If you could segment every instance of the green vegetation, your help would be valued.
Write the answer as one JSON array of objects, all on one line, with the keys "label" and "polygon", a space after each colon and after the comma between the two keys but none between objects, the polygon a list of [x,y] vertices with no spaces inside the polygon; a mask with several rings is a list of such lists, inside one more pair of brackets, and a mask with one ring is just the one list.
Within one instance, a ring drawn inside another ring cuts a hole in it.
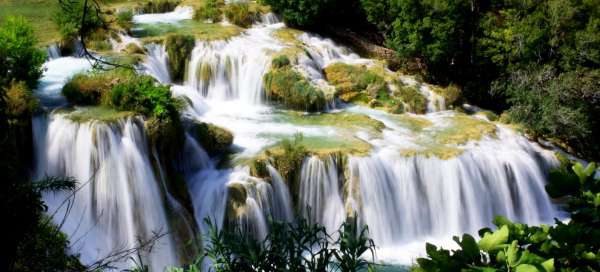
[{"label": "green vegetation", "polygon": [[195,45],[195,40],[193,36],[189,35],[174,34],[170,34],[166,36],[165,44],[165,48],[168,55],[168,61],[169,71],[171,76],[173,80],[178,81],[182,81],[184,78],[184,74],[187,69],[187,65],[193,49]]},{"label": "green vegetation", "polygon": [[223,13],[222,9],[225,5],[224,0],[205,0],[200,7],[196,9],[194,15],[194,19],[199,20],[208,20],[214,23],[221,22]]},{"label": "green vegetation", "polygon": [[[206,250],[206,256],[211,262],[212,269],[219,272],[242,271],[328,271],[355,272],[370,269],[371,264],[361,256],[370,254],[374,258],[375,245],[372,240],[368,238],[368,228],[359,224],[356,217],[350,217],[340,228],[338,232],[338,238],[334,240],[331,234],[327,233],[325,227],[300,219],[295,224],[275,221],[269,221],[269,234],[263,239],[258,239],[238,225],[231,226],[220,230],[207,218],[206,222],[210,230],[207,238],[210,243]],[[186,268],[171,268],[168,272],[193,272],[198,271],[203,260],[201,258]]]},{"label": "green vegetation", "polygon": [[220,154],[223,154],[228,151],[230,147],[233,142],[233,137],[232,133],[227,130],[209,123],[194,122],[191,128],[192,135],[194,135],[196,139],[208,154],[212,156]]},{"label": "green vegetation", "polygon": [[234,2],[225,6],[224,13],[226,18],[232,23],[241,27],[247,28],[252,25],[252,23],[258,19],[260,14],[256,9],[252,9],[249,3],[245,2]]},{"label": "green vegetation", "polygon": [[288,57],[284,55],[283,55],[273,58],[272,63],[272,67],[276,69],[281,68],[288,66],[290,66],[290,61]]},{"label": "green vegetation", "polygon": [[336,87],[336,96],[345,101],[366,104],[374,108],[382,108],[392,113],[401,113],[405,111],[410,111],[420,113],[425,112],[426,106],[426,101],[422,94],[412,86],[406,86],[397,80],[393,80],[394,88],[390,90],[384,74],[374,69],[370,69],[365,66],[340,63],[335,63],[325,67],[325,74],[328,81]]},{"label": "green vegetation", "polygon": [[58,8],[58,2],[54,0],[2,0],[0,3],[0,21],[4,21],[8,16],[23,16],[32,26],[35,36],[38,40],[36,45],[44,46],[60,40],[60,35],[58,27],[53,21],[53,16]]},{"label": "green vegetation", "polygon": [[315,87],[301,74],[293,69],[292,67],[286,66],[279,68],[275,68],[276,63],[269,72],[264,75],[264,87],[268,98],[274,101],[278,101],[288,108],[298,110],[302,110],[311,112],[323,110],[326,104],[325,94],[320,90]]},{"label": "green vegetation", "polygon": [[452,251],[442,249],[430,244],[426,246],[428,257],[417,259],[417,265],[412,271],[537,271],[541,272],[562,271],[596,271],[600,269],[600,229],[598,225],[600,198],[600,179],[593,177],[596,170],[595,163],[590,163],[586,168],[578,163],[569,167],[565,167],[553,170],[550,177],[550,183],[545,187],[551,197],[559,197],[566,198],[571,220],[567,223],[556,220],[554,225],[529,226],[524,224],[514,223],[503,217],[497,217],[493,223],[499,228],[494,231],[487,228],[481,229],[479,233],[481,240],[477,243],[472,236],[465,234],[461,238],[453,237],[460,248]]},{"label": "green vegetation", "polygon": [[319,18],[325,9],[333,1],[329,0],[299,0],[295,1],[279,0],[263,0],[264,3],[271,6],[276,12],[283,15],[286,24],[293,26],[304,27],[313,25],[317,23]]},{"label": "green vegetation", "polygon": [[358,129],[369,130],[373,132],[380,132],[386,127],[383,123],[377,120],[371,118],[366,115],[342,112],[338,113],[305,114],[296,112],[287,112],[281,119],[280,121],[297,125],[314,126],[331,126],[346,129]]},{"label": "green vegetation", "polygon": [[[53,20],[58,27],[61,35],[61,38],[66,41],[71,41],[76,39],[79,37],[86,37],[98,30],[105,27],[105,21],[101,14],[93,12],[91,2],[87,2],[87,7],[84,7],[85,1],[83,0],[74,0],[72,1],[64,1],[60,4],[58,9],[53,16]],[[81,18],[84,16],[84,8],[86,9],[85,18]]]},{"label": "green vegetation", "polygon": [[91,106],[89,107],[79,107],[75,110],[67,113],[67,118],[73,121],[82,123],[90,121],[98,121],[107,123],[119,121],[131,116],[135,115],[135,113],[126,111],[119,111],[107,106]]},{"label": "green vegetation", "polygon": [[164,13],[172,11],[179,5],[180,1],[178,0],[147,0],[147,1],[141,4],[139,8],[143,13]]},{"label": "green vegetation", "polygon": [[158,85],[152,77],[148,76],[137,76],[127,81],[117,84],[111,89],[109,97],[110,105],[121,111],[133,111],[148,117],[154,117],[160,119],[164,119],[179,120],[179,115],[178,110],[182,104],[174,98],[172,98],[169,87],[164,85]]},{"label": "green vegetation", "polygon": [[130,10],[126,10],[124,11],[118,12],[116,16],[116,21],[117,25],[123,29],[128,30],[133,26],[133,12]]},{"label": "green vegetation", "polygon": [[481,140],[482,137],[487,136],[495,136],[496,129],[496,125],[492,123],[474,118],[464,115],[456,115],[448,118],[444,118],[448,124],[448,125],[440,130],[433,131],[433,139],[439,143],[446,144],[453,144],[457,145],[464,144],[469,141],[476,141]]},{"label": "green vegetation", "polygon": [[16,82],[14,81],[4,90],[7,107],[6,109],[7,115],[11,118],[26,118],[33,115],[38,110],[39,104],[38,100],[33,95],[31,91],[24,82]]},{"label": "green vegetation", "polygon": [[105,72],[95,71],[91,73],[77,74],[72,78],[63,86],[62,93],[68,101],[77,105],[96,105],[100,104],[106,100],[105,96],[110,92],[113,86],[134,76],[132,72],[128,70],[118,69]]},{"label": "green vegetation", "polygon": [[46,53],[36,48],[37,40],[34,35],[32,26],[23,17],[7,17],[0,23],[0,86],[7,86],[13,81],[24,81],[31,89],[37,85],[37,79],[42,75],[42,65],[46,57]]}]

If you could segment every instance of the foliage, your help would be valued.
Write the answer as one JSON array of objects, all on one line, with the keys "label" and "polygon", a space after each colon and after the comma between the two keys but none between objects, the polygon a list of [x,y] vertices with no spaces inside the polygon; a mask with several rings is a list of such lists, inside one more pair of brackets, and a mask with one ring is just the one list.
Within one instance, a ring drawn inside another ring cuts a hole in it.
[{"label": "foliage", "polygon": [[288,57],[284,55],[280,55],[282,56],[275,57],[272,61],[272,62],[271,66],[274,68],[282,68],[290,65],[291,62],[290,61]]},{"label": "foliage", "polygon": [[222,10],[225,4],[223,0],[207,0],[202,3],[200,8],[196,10],[194,15],[194,19],[199,20],[209,20],[214,23],[219,22],[222,20],[223,11]]},{"label": "foliage", "polygon": [[245,2],[234,2],[225,6],[224,14],[227,19],[232,23],[241,27],[247,28],[247,27],[251,26],[253,22],[257,19],[259,15],[257,11],[250,8],[249,3]]},{"label": "foliage", "polygon": [[140,10],[144,13],[164,13],[172,11],[179,5],[180,1],[178,0],[149,0],[141,4]]},{"label": "foliage", "polygon": [[172,97],[168,86],[157,84],[155,80],[149,76],[138,76],[124,82],[116,84],[110,91],[109,104],[119,110],[136,112],[148,117],[155,117],[159,119],[165,119],[169,118],[173,120],[178,120],[178,110],[182,104],[178,100]]},{"label": "foliage", "polygon": [[564,197],[568,198],[567,207],[572,219],[567,223],[556,220],[555,225],[528,226],[524,224],[514,223],[503,217],[497,217],[493,223],[499,228],[495,231],[485,228],[479,231],[481,238],[478,244],[472,236],[464,234],[462,238],[454,237],[460,249],[450,251],[438,248],[430,244],[426,246],[428,257],[418,259],[415,271],[550,271],[597,271],[600,267],[600,229],[598,224],[600,217],[600,178],[594,178],[596,167],[593,162],[584,167],[578,163],[569,168],[565,167],[554,170],[551,174],[550,182],[546,188],[551,197]]},{"label": "foliage", "polygon": [[[356,218],[352,217],[347,220],[339,230],[339,239],[334,240],[326,231],[324,227],[318,224],[313,224],[304,219],[300,219],[295,223],[289,223],[273,221],[268,222],[270,231],[265,240],[258,240],[251,234],[244,231],[237,225],[219,230],[209,219],[205,220],[209,228],[208,240],[209,241],[205,256],[212,262],[211,266],[214,271],[303,271],[329,271],[354,272],[366,268],[369,264],[366,260],[361,258],[362,254],[374,250],[375,246],[367,236],[367,228],[359,225]],[[200,259],[194,264],[190,265],[187,269],[171,269],[170,272],[192,272],[199,271]]]},{"label": "foliage", "polygon": [[24,82],[15,82],[13,81],[8,88],[5,89],[6,96],[7,112],[9,118],[28,118],[32,116],[38,109],[39,105],[39,101],[33,95],[31,91]]},{"label": "foliage", "polygon": [[326,101],[324,93],[312,85],[303,75],[296,71],[292,67],[286,66],[288,67],[277,68],[273,69],[263,76],[264,86],[267,97],[275,101],[279,101],[287,107],[291,109],[299,110],[303,110],[311,112],[315,111],[319,111],[325,108]]},{"label": "foliage", "polygon": [[221,154],[227,151],[233,142],[233,137],[232,133],[227,130],[212,124],[206,123],[194,122],[192,128],[193,134],[200,144],[209,155],[213,155]]},{"label": "foliage", "polygon": [[166,37],[165,44],[165,48],[168,55],[168,59],[169,69],[171,76],[174,80],[183,80],[189,58],[193,49],[195,45],[195,41],[194,37],[190,35],[174,34],[170,34]]},{"label": "foliage", "polygon": [[[99,28],[104,27],[105,23],[101,14],[96,12],[91,1],[79,0],[61,0],[60,2],[59,9],[54,13],[53,20],[57,26],[58,25],[63,40],[74,40],[79,37],[85,37]],[[81,18],[84,16],[84,10],[86,10],[85,14],[85,18]]]},{"label": "foliage", "polygon": [[314,26],[319,20],[319,18],[332,1],[333,0],[297,0],[293,1],[283,0],[263,0],[264,3],[270,5],[273,9],[273,10],[282,15],[286,23],[291,26],[301,27]]},{"label": "foliage", "polygon": [[38,79],[42,73],[42,65],[46,57],[45,52],[37,49],[36,46],[37,41],[34,35],[31,25],[22,17],[13,17],[9,16],[4,19],[0,26],[0,87],[9,85],[13,81],[23,81],[31,88],[35,87]]},{"label": "foliage", "polygon": [[116,21],[118,25],[122,28],[127,30],[131,28],[133,25],[133,12],[130,10],[123,10],[125,11],[118,12],[116,17]]},{"label": "foliage", "polygon": [[88,73],[77,74],[70,79],[63,87],[62,92],[63,96],[70,102],[77,105],[97,105],[102,103],[106,96],[111,90],[113,86],[120,82],[123,82],[135,77],[131,71],[123,69],[116,69],[108,71],[95,71]]}]

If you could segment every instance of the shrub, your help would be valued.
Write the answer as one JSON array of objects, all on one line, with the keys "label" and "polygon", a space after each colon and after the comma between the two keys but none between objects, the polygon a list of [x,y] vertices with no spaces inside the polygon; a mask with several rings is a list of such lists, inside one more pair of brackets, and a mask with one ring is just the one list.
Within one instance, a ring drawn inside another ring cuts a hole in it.
[{"label": "shrub", "polygon": [[16,118],[26,118],[31,117],[33,113],[35,113],[39,106],[38,100],[34,97],[32,93],[24,82],[14,82],[14,80],[6,90],[5,88],[7,109],[6,110],[9,117]]},{"label": "shrub", "polygon": [[180,1],[178,0],[149,0],[148,2],[142,3],[140,8],[143,13],[163,13],[172,11],[179,5]]},{"label": "shrub", "polygon": [[133,25],[133,12],[130,10],[125,10],[127,11],[122,11],[118,13],[117,12],[116,20],[117,24],[122,28],[127,30],[131,28]]},{"label": "shrub", "polygon": [[290,61],[288,57],[284,55],[282,55],[277,57],[272,60],[272,67],[275,68],[282,68],[290,65]]},{"label": "shrub", "polygon": [[227,19],[232,23],[241,27],[247,28],[247,27],[251,26],[254,21],[258,18],[258,12],[254,10],[251,10],[249,4],[246,2],[235,2],[227,5],[224,12]]},{"label": "shrub", "polygon": [[202,147],[206,150],[208,154],[212,156],[226,152],[229,148],[233,142],[233,135],[227,130],[212,124],[206,123],[197,122],[193,124],[192,131],[193,134]]},{"label": "shrub", "polygon": [[165,44],[165,48],[168,55],[168,59],[169,69],[171,76],[174,80],[183,80],[186,69],[188,62],[188,60],[195,45],[195,38],[190,35],[174,34],[170,34],[166,37]]},{"label": "shrub", "polygon": [[46,56],[45,52],[36,48],[37,41],[33,33],[33,29],[27,21],[21,17],[13,17],[9,16],[5,18],[0,26],[0,87],[7,86],[13,81],[23,81],[31,88],[35,87],[39,78],[42,73],[42,64],[44,63]]},{"label": "shrub", "polygon": [[289,67],[285,67],[278,69],[274,69],[264,75],[264,84],[267,96],[269,98],[282,103],[286,106],[292,109],[310,111],[319,111],[325,108],[326,102],[324,94],[322,91],[316,88],[309,82],[298,72]]},{"label": "shrub", "polygon": [[215,23],[222,20],[223,11],[220,9],[225,5],[223,0],[206,0],[201,7],[196,10],[194,15],[194,19],[199,20],[209,20]]},{"label": "shrub", "polygon": [[111,90],[113,86],[120,82],[126,81],[135,76],[130,70],[118,69],[105,72],[97,72],[82,74],[77,74],[66,83],[62,90],[62,93],[70,103],[78,105],[96,105],[101,104],[103,99]]},{"label": "shrub", "polygon": [[136,112],[148,117],[155,117],[159,119],[178,119],[178,110],[181,106],[180,101],[172,97],[168,86],[158,84],[151,76],[138,76],[124,82],[115,84],[111,89],[109,103],[114,107],[119,110]]}]

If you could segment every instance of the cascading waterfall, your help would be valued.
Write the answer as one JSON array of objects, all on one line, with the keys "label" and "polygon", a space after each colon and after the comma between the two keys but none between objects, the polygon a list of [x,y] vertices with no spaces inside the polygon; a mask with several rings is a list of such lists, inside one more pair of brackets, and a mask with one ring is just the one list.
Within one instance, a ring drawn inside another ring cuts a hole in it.
[{"label": "cascading waterfall", "polygon": [[146,46],[146,48],[148,53],[142,64],[145,72],[146,73],[156,78],[160,83],[165,84],[171,84],[171,79],[167,64],[168,64],[168,56],[164,46],[159,44],[150,44]]},{"label": "cascading waterfall", "polygon": [[72,57],[58,57],[60,58],[51,59],[43,65],[44,72],[38,84],[37,88],[34,92],[43,106],[52,108],[66,104],[66,99],[61,94],[62,87],[64,86],[69,78],[78,73],[87,71],[87,70],[91,69],[91,65],[89,61],[85,59]]},{"label": "cascading waterfall", "polygon": [[47,48],[47,55],[49,60],[53,60],[61,57],[60,49],[58,45],[58,44],[55,43],[50,45]]},{"label": "cascading waterfall", "polygon": [[[34,119],[35,150],[37,151],[36,176],[40,178],[46,176],[73,176],[79,183],[77,191],[67,207],[60,203],[69,196],[65,194],[49,194],[44,197],[51,211],[56,210],[60,212],[53,218],[58,224],[65,217],[61,230],[69,235],[73,248],[79,249],[83,263],[92,263],[112,253],[136,247],[139,239],[146,240],[158,233],[167,233],[165,237],[160,238],[150,253],[143,252],[144,263],[148,264],[152,270],[159,271],[169,265],[177,265],[179,261],[172,240],[160,188],[152,169],[141,120],[132,117],[109,124],[95,121],[79,123],[70,120],[62,114],[53,114],[48,117],[38,117]],[[116,265],[123,268],[131,266],[127,258]]]}]

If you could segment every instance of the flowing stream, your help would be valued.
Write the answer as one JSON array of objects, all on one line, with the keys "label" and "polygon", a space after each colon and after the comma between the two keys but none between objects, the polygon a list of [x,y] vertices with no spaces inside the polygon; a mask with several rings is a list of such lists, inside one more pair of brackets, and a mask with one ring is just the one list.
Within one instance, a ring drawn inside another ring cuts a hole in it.
[{"label": "flowing stream", "polygon": [[[394,115],[362,106],[347,105],[331,100],[328,112],[319,114],[316,119],[333,113],[364,117],[382,124],[383,128],[375,129],[360,125],[349,127],[338,124],[312,123],[293,113],[271,106],[263,91],[263,76],[269,69],[274,54],[291,46],[274,37],[273,33],[286,27],[274,14],[267,14],[251,28],[239,35],[224,41],[197,41],[190,58],[184,82],[173,85],[167,67],[168,56],[161,44],[146,45],[147,55],[140,68],[163,84],[172,84],[172,95],[186,98],[189,103],[181,117],[214,124],[230,130],[234,136],[234,161],[253,158],[272,145],[301,133],[307,141],[318,143],[359,143],[370,146],[366,154],[309,156],[302,162],[298,188],[291,188],[275,167],[267,164],[268,178],[252,177],[248,167],[243,165],[222,169],[191,136],[187,135],[181,168],[184,173],[198,230],[206,232],[205,217],[220,227],[233,220],[260,238],[268,234],[267,217],[291,222],[298,215],[325,225],[330,233],[335,232],[348,215],[356,214],[361,222],[369,226],[370,235],[378,246],[378,262],[409,264],[424,253],[425,240],[453,248],[450,237],[464,232],[475,233],[480,227],[489,226],[494,215],[504,215],[511,219],[530,224],[550,223],[559,213],[544,191],[547,170],[558,163],[552,152],[543,149],[509,128],[478,116],[469,116],[445,109],[445,100],[424,84],[417,89],[428,99],[427,114]],[[90,121],[77,122],[70,119],[68,114],[57,111],[34,119],[37,175],[73,176],[79,180],[80,188],[73,201],[61,206],[64,195],[49,195],[45,198],[51,210],[71,214],[62,226],[86,264],[117,249],[134,246],[139,238],[148,238],[155,232],[171,230],[173,216],[169,213],[177,204],[167,193],[161,178],[161,169],[152,166],[152,151],[148,149],[142,121],[139,117],[125,117],[115,122]],[[302,51],[293,67],[322,89],[332,89],[325,79],[323,68],[335,62],[374,65],[375,61],[362,58],[329,39],[307,33],[297,36]],[[47,69],[36,93],[49,108],[65,105],[59,91],[70,76],[90,68],[85,60],[72,57],[60,57],[52,52],[52,58],[44,65]],[[146,258],[154,272],[181,263],[177,239],[168,234]],[[180,7],[171,13],[136,15],[133,20],[138,23],[172,23],[190,18],[190,8]],[[489,129],[476,139],[459,140],[463,133],[455,133],[462,121]],[[417,85],[413,78],[402,76],[397,79],[409,85]]]}]

